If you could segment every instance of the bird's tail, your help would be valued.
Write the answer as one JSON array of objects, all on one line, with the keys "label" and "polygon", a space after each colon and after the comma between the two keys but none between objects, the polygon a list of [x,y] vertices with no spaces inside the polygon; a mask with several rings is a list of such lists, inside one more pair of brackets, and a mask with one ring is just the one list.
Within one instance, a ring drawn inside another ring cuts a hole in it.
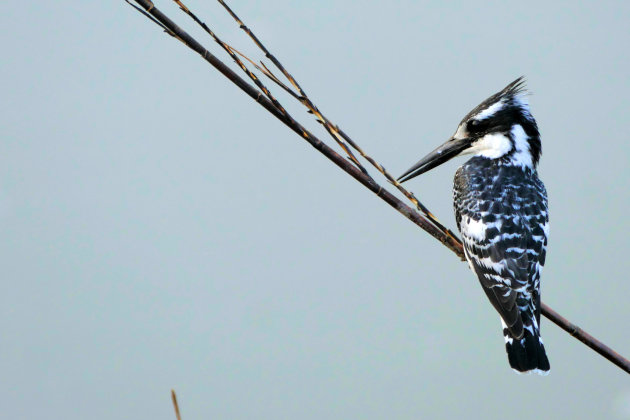
[{"label": "bird's tail", "polygon": [[505,338],[507,355],[510,365],[515,372],[520,374],[527,373],[536,373],[542,375],[548,375],[550,366],[535,318],[532,318],[533,325],[528,326],[524,322],[523,335],[520,339],[512,337],[506,325],[502,319],[503,333]]}]

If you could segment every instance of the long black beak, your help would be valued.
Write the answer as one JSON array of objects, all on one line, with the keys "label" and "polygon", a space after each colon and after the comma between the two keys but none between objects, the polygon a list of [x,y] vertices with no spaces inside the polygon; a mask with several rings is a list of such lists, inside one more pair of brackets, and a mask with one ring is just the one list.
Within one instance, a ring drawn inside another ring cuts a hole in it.
[{"label": "long black beak", "polygon": [[470,140],[466,139],[461,140],[452,138],[434,150],[418,162],[397,179],[399,183],[404,182],[428,171],[438,166],[456,156],[470,145]]}]

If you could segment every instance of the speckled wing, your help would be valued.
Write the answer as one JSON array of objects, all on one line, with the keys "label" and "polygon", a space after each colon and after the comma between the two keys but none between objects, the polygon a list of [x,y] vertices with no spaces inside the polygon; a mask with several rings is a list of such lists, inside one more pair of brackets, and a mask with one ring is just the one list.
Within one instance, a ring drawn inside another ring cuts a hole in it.
[{"label": "speckled wing", "polygon": [[547,239],[547,210],[546,195],[543,184],[534,176],[523,183],[522,172],[519,181],[513,183],[511,169],[499,168],[492,178],[493,182],[489,184],[486,170],[484,180],[487,185],[478,185],[481,181],[466,165],[456,172],[454,191],[454,203],[457,225],[463,239],[466,256],[471,268],[476,274],[487,296],[500,315],[513,338],[522,338],[524,327],[537,335],[540,307],[539,279],[541,267],[544,263]]}]

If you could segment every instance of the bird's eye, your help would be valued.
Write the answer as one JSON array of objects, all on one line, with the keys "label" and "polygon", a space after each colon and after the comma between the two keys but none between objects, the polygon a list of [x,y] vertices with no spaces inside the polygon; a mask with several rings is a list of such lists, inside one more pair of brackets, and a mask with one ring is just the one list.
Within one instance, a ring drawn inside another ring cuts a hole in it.
[{"label": "bird's eye", "polygon": [[486,124],[483,120],[477,120],[473,119],[473,120],[468,121],[466,128],[469,133],[474,133],[482,131],[485,128]]}]

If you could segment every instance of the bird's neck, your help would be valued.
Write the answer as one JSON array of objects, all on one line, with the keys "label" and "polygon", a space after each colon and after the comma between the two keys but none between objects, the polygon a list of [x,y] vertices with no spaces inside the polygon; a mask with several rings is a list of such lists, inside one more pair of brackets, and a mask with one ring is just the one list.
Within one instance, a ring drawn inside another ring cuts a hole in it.
[{"label": "bird's neck", "polygon": [[508,173],[512,174],[521,173],[526,176],[535,175],[537,174],[535,166],[524,165],[512,156],[506,155],[500,158],[490,158],[483,156],[477,155],[468,160],[464,165],[464,169],[467,171],[493,177],[498,176],[502,173]]}]

